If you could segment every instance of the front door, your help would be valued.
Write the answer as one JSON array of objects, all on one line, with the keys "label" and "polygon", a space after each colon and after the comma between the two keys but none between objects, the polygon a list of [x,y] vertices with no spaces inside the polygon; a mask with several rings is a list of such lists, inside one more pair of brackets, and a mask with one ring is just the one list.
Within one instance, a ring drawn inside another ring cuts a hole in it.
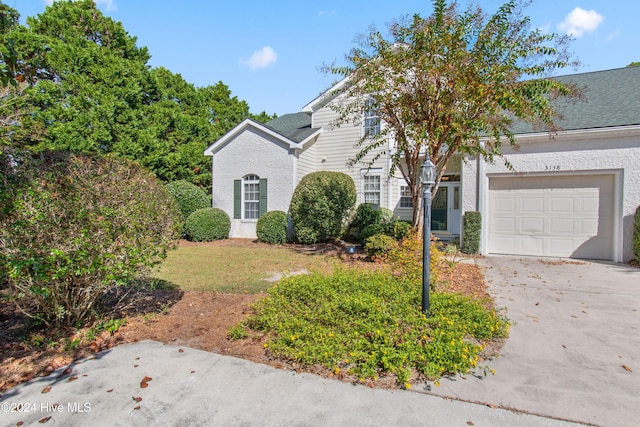
[{"label": "front door", "polygon": [[441,182],[438,190],[432,201],[431,222],[431,229],[434,234],[445,234],[460,235],[461,220],[460,197],[460,182]]}]

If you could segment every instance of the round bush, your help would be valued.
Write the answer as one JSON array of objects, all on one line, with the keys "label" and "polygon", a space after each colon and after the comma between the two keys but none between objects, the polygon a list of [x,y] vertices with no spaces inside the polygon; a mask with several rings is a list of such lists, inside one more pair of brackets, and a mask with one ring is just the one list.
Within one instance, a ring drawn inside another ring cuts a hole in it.
[{"label": "round bush", "polygon": [[206,242],[228,238],[230,230],[231,224],[229,216],[221,209],[211,207],[196,210],[188,217],[185,223],[185,232],[188,240],[196,242]]},{"label": "round bush", "polygon": [[356,202],[356,189],[352,178],[345,173],[325,171],[311,173],[303,177],[297,186],[292,197],[289,210],[297,240],[302,243],[309,244],[334,240],[340,236],[344,219]]},{"label": "round bush", "polygon": [[0,184],[6,192],[0,216],[0,259],[6,270],[5,277],[13,300],[24,313],[51,326],[72,325],[89,320],[107,290],[115,285],[127,285],[146,268],[156,265],[164,259],[169,248],[173,247],[182,227],[182,219],[175,201],[156,177],[136,163],[112,156],[96,157],[59,152],[43,152],[34,157],[22,156],[19,163],[0,163]]},{"label": "round bush", "polygon": [[211,201],[209,197],[202,189],[191,183],[185,180],[180,180],[169,183],[166,187],[169,192],[175,199],[183,215],[185,221],[192,213],[199,209],[207,208],[211,207]]},{"label": "round bush", "polygon": [[287,232],[288,222],[287,215],[284,211],[269,211],[259,217],[256,227],[256,232],[258,241],[273,244],[281,244],[286,242],[287,238]]},{"label": "round bush", "polygon": [[396,244],[396,240],[392,237],[388,236],[384,234],[375,234],[368,238],[367,238],[364,249],[368,256],[375,260],[380,259],[386,259],[392,247]]}]

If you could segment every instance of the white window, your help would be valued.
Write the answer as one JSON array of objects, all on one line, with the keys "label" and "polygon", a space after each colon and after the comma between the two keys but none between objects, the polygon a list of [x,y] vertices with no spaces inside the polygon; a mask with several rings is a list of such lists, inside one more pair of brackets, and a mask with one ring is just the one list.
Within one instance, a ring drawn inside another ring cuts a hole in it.
[{"label": "white window", "polygon": [[372,100],[368,100],[365,104],[364,121],[363,120],[364,128],[364,135],[367,137],[373,137],[379,134],[381,130],[380,123],[380,118],[379,111]]},{"label": "white window", "polygon": [[413,208],[413,202],[411,194],[410,188],[403,179],[399,187],[399,192],[400,196],[398,208]]},{"label": "white window", "polygon": [[258,219],[260,214],[260,178],[255,175],[248,175],[243,178],[243,209],[244,219]]},{"label": "white window", "polygon": [[371,203],[380,206],[381,202],[382,188],[381,183],[382,173],[382,169],[372,169],[370,170],[365,169],[361,170],[362,178],[362,203]]}]

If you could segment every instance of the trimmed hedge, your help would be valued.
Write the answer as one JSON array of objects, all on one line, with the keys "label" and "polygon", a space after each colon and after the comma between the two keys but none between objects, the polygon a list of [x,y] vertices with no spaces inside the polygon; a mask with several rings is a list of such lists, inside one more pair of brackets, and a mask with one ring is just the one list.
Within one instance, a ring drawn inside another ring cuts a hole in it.
[{"label": "trimmed hedge", "polygon": [[256,227],[256,232],[258,240],[261,242],[273,244],[281,244],[287,242],[287,232],[288,224],[287,213],[277,210],[275,211],[269,211],[259,217]]},{"label": "trimmed hedge", "polygon": [[180,180],[178,181],[174,181],[166,185],[167,190],[175,199],[183,215],[185,222],[189,216],[198,209],[209,208],[211,207],[211,201],[209,197],[202,189],[191,183],[185,180]]},{"label": "trimmed hedge", "polygon": [[633,252],[635,257],[638,262],[640,262],[640,205],[635,212],[634,226],[633,241]]},{"label": "trimmed hedge", "polygon": [[468,254],[474,254],[479,253],[481,229],[481,214],[477,211],[466,211],[463,220],[463,238],[461,252]]},{"label": "trimmed hedge", "polygon": [[221,209],[211,207],[196,210],[188,217],[185,224],[185,232],[188,239],[195,242],[206,242],[228,238],[231,225],[229,216]]},{"label": "trimmed hedge", "polygon": [[289,210],[297,240],[301,243],[309,244],[332,241],[340,236],[343,223],[350,210],[354,206],[356,199],[356,189],[352,178],[345,173],[328,171],[321,171],[311,173],[303,177],[297,186],[292,197]]}]

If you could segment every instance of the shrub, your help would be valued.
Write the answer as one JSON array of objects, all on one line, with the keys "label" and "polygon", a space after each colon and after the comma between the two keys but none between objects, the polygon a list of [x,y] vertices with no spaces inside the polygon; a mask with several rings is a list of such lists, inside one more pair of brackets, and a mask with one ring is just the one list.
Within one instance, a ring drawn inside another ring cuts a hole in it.
[{"label": "shrub", "polygon": [[288,223],[287,214],[282,211],[269,211],[259,217],[256,227],[256,232],[258,241],[273,244],[281,244],[287,242],[287,233]]},{"label": "shrub", "polygon": [[357,206],[355,221],[355,227],[360,231],[364,230],[367,226],[372,225],[376,225],[381,223],[382,215],[381,210],[376,208],[372,203],[363,203]]},{"label": "shrub", "polygon": [[633,252],[635,257],[638,262],[640,262],[640,205],[636,210],[634,222],[633,245]]},{"label": "shrub", "polygon": [[289,210],[297,240],[302,243],[309,244],[319,242],[325,242],[333,240],[340,236],[344,219],[355,203],[356,197],[355,185],[351,177],[341,172],[320,171],[311,173],[303,177],[297,186],[292,197]]},{"label": "shrub", "polygon": [[191,183],[185,180],[180,180],[169,183],[166,187],[169,192],[175,199],[182,213],[184,221],[194,212],[199,209],[211,207],[211,199],[202,189]]},{"label": "shrub", "polygon": [[386,259],[391,248],[396,244],[396,240],[393,238],[384,234],[376,234],[366,239],[365,247],[364,247],[366,254],[374,260],[382,260]]},{"label": "shrub", "polygon": [[388,224],[392,222],[394,217],[393,211],[385,207],[381,207],[377,209],[380,213],[380,221],[383,223]]},{"label": "shrub", "polygon": [[[423,265],[423,239],[416,233],[411,233],[409,236],[403,239],[389,251],[389,261],[393,269],[403,277],[412,283],[418,283],[422,281]],[[443,257],[443,253],[438,247],[436,238],[432,236],[430,244],[430,284],[433,288],[439,279],[438,273]]]},{"label": "shrub", "polygon": [[[310,367],[320,364],[337,374],[356,375],[362,381],[393,373],[399,385],[407,387],[411,372],[415,370],[432,379],[448,374],[465,373],[477,367],[478,357],[489,340],[508,335],[509,322],[494,310],[488,309],[479,301],[456,294],[433,293],[430,316],[426,318],[420,309],[420,287],[401,280],[385,271],[343,270],[338,269],[329,275],[318,273],[288,277],[269,289],[268,296],[258,302],[249,318],[237,327],[263,331],[270,337],[265,346],[271,355]],[[235,335],[244,335],[247,331],[236,331]]]},{"label": "shrub", "polygon": [[463,238],[461,251],[466,254],[474,254],[479,253],[481,229],[481,216],[480,212],[474,211],[466,211],[463,220]]},{"label": "shrub", "polygon": [[8,189],[11,193],[11,205],[0,218],[0,252],[3,257],[11,296],[19,309],[29,316],[52,326],[71,325],[88,320],[100,299],[111,286],[130,283],[131,279],[141,271],[160,262],[178,238],[182,223],[178,206],[164,187],[150,172],[133,162],[113,157],[93,157],[62,152],[44,152],[33,158],[24,158],[0,171],[0,175],[9,176],[12,182]]},{"label": "shrub", "polygon": [[229,238],[231,224],[229,216],[222,209],[208,207],[208,208],[199,209],[192,213],[187,219],[184,227],[187,239],[196,242],[207,242]]},{"label": "shrub", "polygon": [[397,240],[401,240],[405,238],[409,237],[413,229],[413,225],[410,221],[400,220],[396,220],[391,223],[389,228],[391,233],[390,235]]}]

